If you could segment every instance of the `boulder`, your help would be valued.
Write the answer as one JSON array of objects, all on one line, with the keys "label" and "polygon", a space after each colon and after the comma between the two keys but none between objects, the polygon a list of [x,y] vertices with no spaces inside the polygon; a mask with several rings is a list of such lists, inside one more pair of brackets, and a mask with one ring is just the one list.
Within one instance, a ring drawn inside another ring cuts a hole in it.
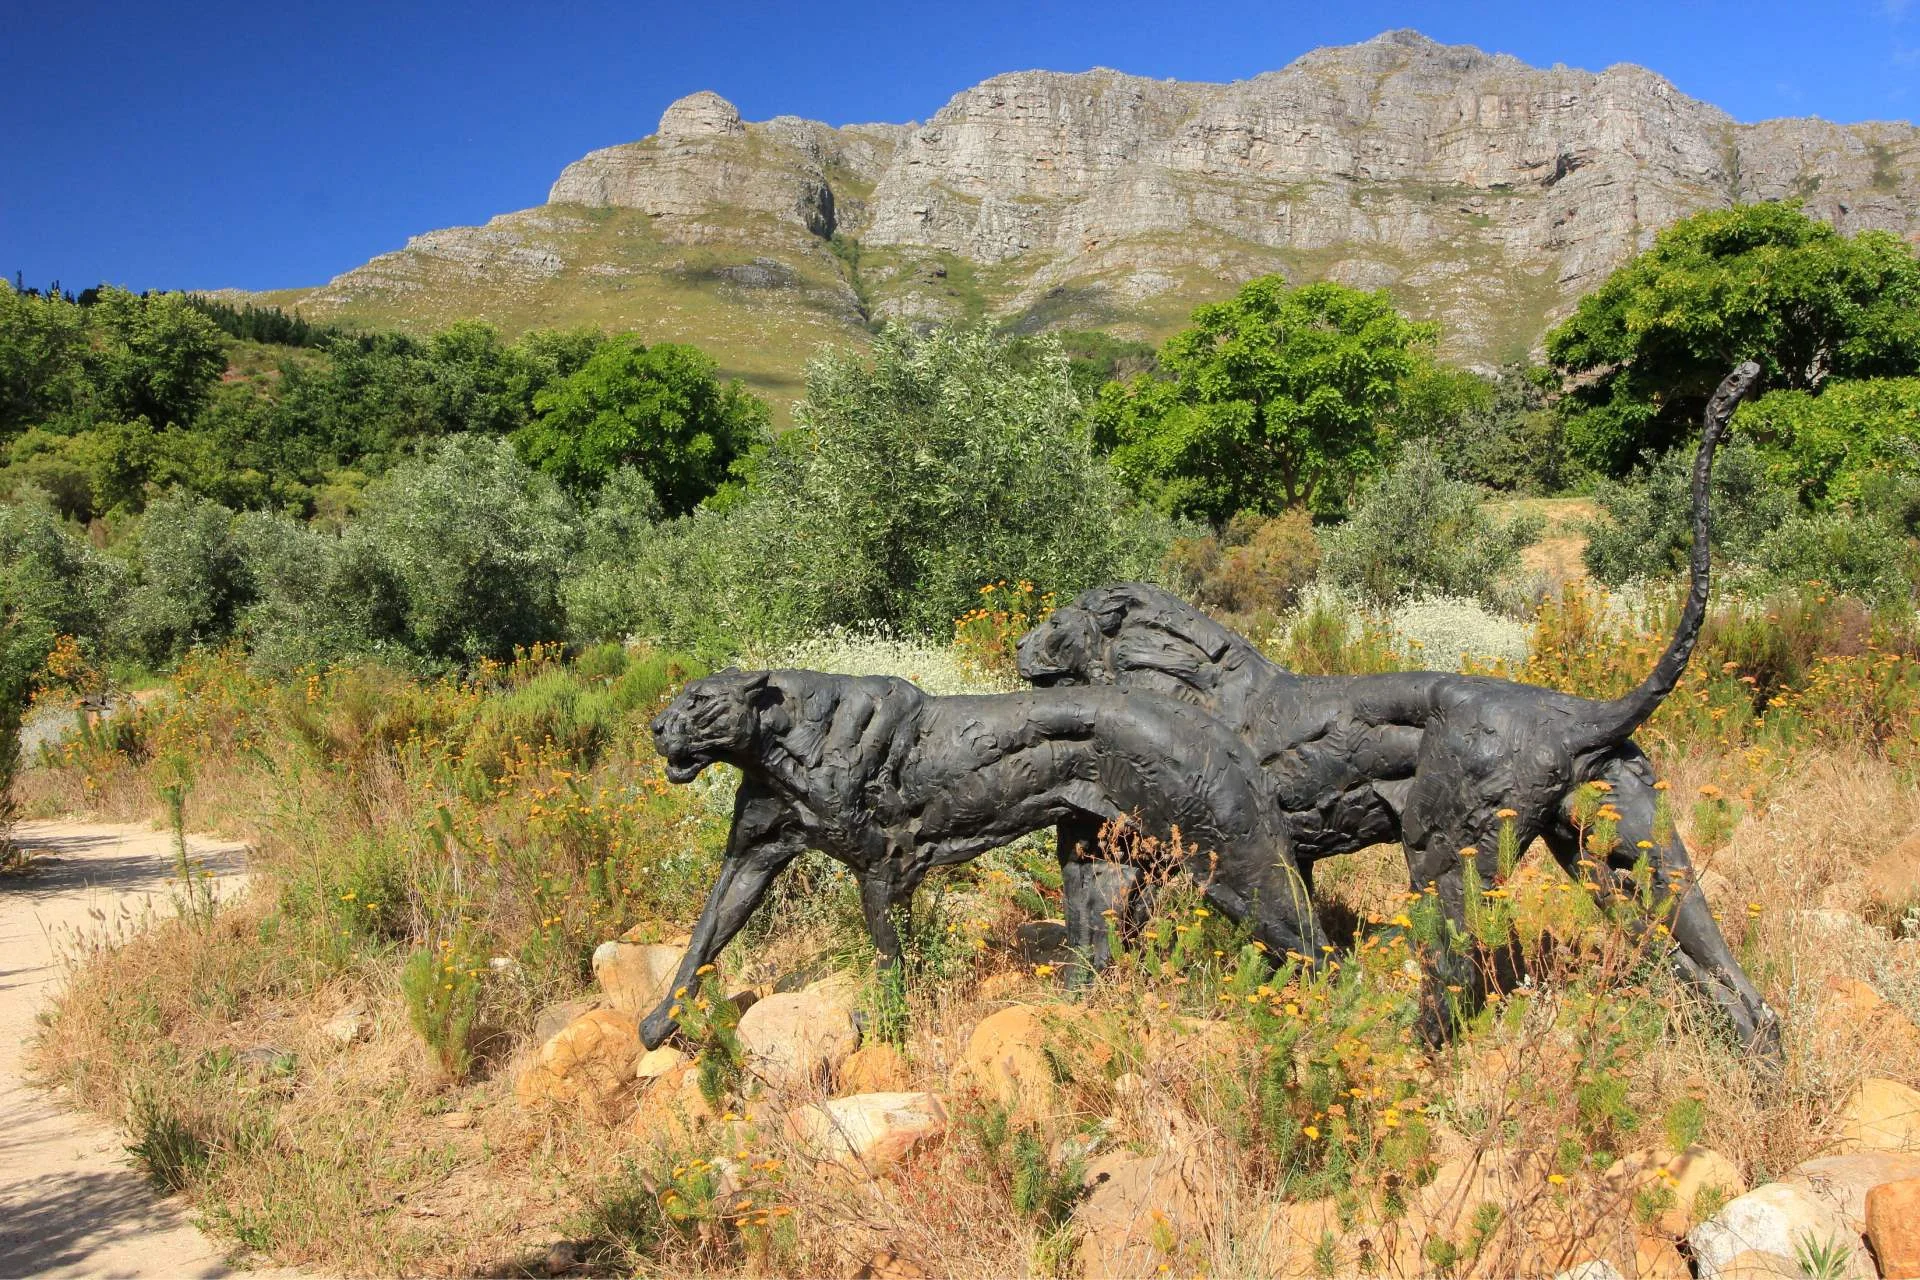
[{"label": "boulder", "polygon": [[567,1026],[599,1006],[597,1001],[583,999],[558,1002],[544,1006],[535,1015],[532,1038],[535,1043],[543,1044]]},{"label": "boulder", "polygon": [[682,1145],[700,1136],[718,1117],[699,1090],[698,1063],[687,1061],[643,1083],[628,1131],[643,1140],[670,1145]]},{"label": "boulder", "polygon": [[1672,1241],[1664,1237],[1643,1234],[1636,1238],[1633,1265],[1634,1280],[1692,1280],[1692,1272]]},{"label": "boulder", "polygon": [[1072,960],[1073,956],[1067,944],[1066,923],[1062,920],[1044,919],[1024,922],[1016,927],[1014,947],[1016,955],[1022,964],[1030,966],[1047,965],[1061,966]]},{"label": "boulder", "polygon": [[1188,1147],[1146,1157],[1119,1150],[1097,1158],[1089,1167],[1085,1179],[1089,1192],[1074,1214],[1080,1232],[1080,1255],[1086,1280],[1104,1280],[1155,1275],[1197,1238],[1210,1234],[1221,1201],[1215,1164]]},{"label": "boulder", "polygon": [[596,980],[613,1008],[635,1019],[650,1013],[669,992],[672,980],[684,954],[684,947],[658,943],[647,944],[614,939],[601,944],[593,953],[592,966]]},{"label": "boulder", "polygon": [[1920,1092],[1896,1081],[1871,1077],[1862,1081],[1843,1108],[1840,1119],[1841,1140],[1839,1145],[1843,1152],[1863,1150],[1920,1151]]},{"label": "boulder", "polygon": [[980,1022],[969,1037],[962,1063],[963,1074],[972,1087],[1012,1112],[1017,1121],[1030,1122],[1050,1116],[1057,1109],[1058,1095],[1053,1072],[1044,1051],[1050,1033],[1038,1006],[1017,1005],[996,1012]]},{"label": "boulder", "polygon": [[1867,1194],[1865,1205],[1866,1234],[1884,1280],[1920,1280],[1920,1178],[1910,1178],[1881,1184]]},{"label": "boulder", "polygon": [[1870,985],[1857,979],[1832,975],[1825,983],[1820,1008],[1820,1025],[1825,1033],[1845,1043],[1858,1043],[1868,1048],[1883,1050],[1895,1062],[1920,1062],[1920,1028],[1887,1001]]},{"label": "boulder", "polygon": [[371,1032],[371,1025],[363,1007],[355,1003],[321,1025],[321,1034],[336,1045],[347,1046],[365,1037]]},{"label": "boulder", "polygon": [[634,1066],[641,1052],[634,1020],[612,1010],[598,1008],[576,1019],[548,1040],[516,1081],[516,1098],[523,1107],[530,1109],[548,1104],[567,1106],[601,1122],[614,1122],[630,1108],[633,1094]]},{"label": "boulder", "polygon": [[1727,1280],[1736,1275],[1765,1275],[1778,1259],[1788,1268],[1786,1274],[1799,1275],[1795,1252],[1810,1246],[1833,1246],[1850,1251],[1840,1276],[1828,1280],[1874,1280],[1873,1268],[1866,1258],[1861,1239],[1838,1211],[1800,1186],[1774,1182],[1734,1199],[1687,1234],[1700,1280]]},{"label": "boulder", "polygon": [[643,1054],[636,1063],[634,1075],[638,1081],[649,1081],[665,1075],[687,1064],[689,1060],[685,1053],[671,1046],[664,1045]]},{"label": "boulder", "polygon": [[1855,1231],[1865,1231],[1866,1199],[1872,1189],[1884,1183],[1920,1177],[1920,1155],[1888,1151],[1862,1151],[1845,1155],[1824,1157],[1804,1162],[1788,1172],[1780,1181],[1804,1187],[1838,1211]]},{"label": "boulder", "polygon": [[1920,832],[1916,832],[1896,847],[1880,855],[1865,871],[1865,888],[1868,897],[1881,911],[1896,917],[1910,907],[1920,904]]},{"label": "boulder", "polygon": [[789,1114],[784,1122],[787,1136],[815,1159],[851,1172],[863,1173],[901,1162],[920,1147],[943,1137],[947,1128],[947,1115],[941,1100],[934,1094],[922,1092],[888,1092],[853,1095],[803,1107]]},{"label": "boulder", "polygon": [[881,1041],[863,1045],[841,1064],[838,1074],[840,1088],[853,1093],[879,1093],[905,1090],[910,1081],[910,1074],[906,1058],[893,1046]]},{"label": "boulder", "polygon": [[[1795,1259],[1759,1250],[1747,1250],[1735,1255],[1715,1273],[1719,1280],[1807,1280],[1807,1274]],[[1709,1273],[1703,1268],[1699,1274],[1705,1278]]]},{"label": "boulder", "polygon": [[1721,1204],[1748,1191],[1747,1182],[1730,1159],[1711,1149],[1697,1144],[1678,1154],[1666,1149],[1646,1149],[1624,1156],[1608,1169],[1604,1178],[1624,1195],[1630,1196],[1655,1183],[1663,1185],[1672,1192],[1672,1204],[1662,1211],[1655,1225],[1669,1236],[1681,1236],[1695,1222],[1694,1205],[1702,1189],[1717,1188]]},{"label": "boulder", "polygon": [[856,1050],[859,1038],[849,1002],[831,993],[809,989],[802,992],[775,994],[759,1001],[742,1016],[736,1032],[750,1070],[775,1088],[801,1088],[827,1079]]},{"label": "boulder", "polygon": [[1556,1274],[1553,1280],[1626,1280],[1612,1263],[1604,1260],[1589,1260]]}]

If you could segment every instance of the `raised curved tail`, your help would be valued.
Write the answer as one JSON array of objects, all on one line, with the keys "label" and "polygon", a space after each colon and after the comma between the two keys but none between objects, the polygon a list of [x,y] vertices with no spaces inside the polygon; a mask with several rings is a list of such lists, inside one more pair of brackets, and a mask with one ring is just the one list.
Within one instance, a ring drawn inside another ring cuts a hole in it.
[{"label": "raised curved tail", "polygon": [[1651,672],[1632,692],[1598,706],[1574,750],[1585,751],[1622,743],[1649,718],[1677,684],[1686,667],[1704,619],[1709,591],[1710,561],[1709,536],[1709,496],[1712,459],[1736,407],[1758,381],[1761,371],[1757,362],[1743,362],[1719,384],[1703,415],[1701,443],[1694,462],[1692,478],[1692,539],[1689,593],[1671,643]]}]

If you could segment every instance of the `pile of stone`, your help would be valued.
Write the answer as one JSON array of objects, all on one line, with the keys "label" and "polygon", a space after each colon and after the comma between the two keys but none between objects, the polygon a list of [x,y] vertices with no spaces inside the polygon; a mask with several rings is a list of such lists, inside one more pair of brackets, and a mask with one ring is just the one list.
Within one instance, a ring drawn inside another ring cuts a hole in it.
[{"label": "pile of stone", "polygon": [[[1728,1280],[1801,1275],[1816,1254],[1835,1280],[1920,1279],[1920,1092],[1897,1080],[1870,1076],[1860,1082],[1833,1121],[1833,1151],[1752,1188],[1734,1161],[1709,1147],[1640,1150],[1621,1157],[1601,1178],[1602,1200],[1622,1206],[1641,1200],[1657,1209],[1625,1232],[1613,1259],[1567,1257],[1569,1197],[1546,1194],[1549,1171],[1539,1160],[1461,1149],[1415,1192],[1396,1222],[1344,1225],[1333,1199],[1275,1204],[1240,1249],[1272,1275],[1311,1275],[1333,1262],[1337,1275],[1370,1270],[1419,1275],[1431,1269],[1426,1242],[1466,1237],[1474,1210],[1487,1201],[1503,1206],[1502,1234],[1481,1262],[1569,1280]],[[605,943],[593,957],[603,1001],[566,1009],[516,1083],[518,1099],[528,1109],[558,1109],[629,1130],[639,1140],[746,1142],[748,1133],[778,1133],[822,1175],[868,1176],[941,1140],[948,1130],[948,1104],[940,1094],[913,1090],[905,1058],[888,1044],[862,1043],[856,989],[844,975],[737,993],[738,1034],[748,1082],[740,1112],[717,1112],[700,1091],[700,1064],[672,1046],[644,1052],[634,1026],[667,992],[686,943],[626,939]],[[1124,1072],[1112,1081],[1119,1113],[1080,1127],[1074,1142],[1087,1185],[1074,1217],[1086,1279],[1158,1273],[1177,1247],[1209,1254],[1230,1190],[1223,1181],[1236,1158],[1148,1080]],[[1093,1016],[1077,1005],[1015,1003],[980,1020],[965,1040],[950,1086],[1003,1106],[1015,1124],[1047,1124],[1068,1105],[1054,1063],[1064,1054],[1085,1070],[1107,1069],[1111,1055]],[[1821,1017],[1835,1028],[1920,1052],[1920,1030],[1864,983],[1835,979],[1825,990]],[[1154,1060],[1229,1053],[1235,1032],[1227,1023],[1169,1019],[1149,1049]]]}]

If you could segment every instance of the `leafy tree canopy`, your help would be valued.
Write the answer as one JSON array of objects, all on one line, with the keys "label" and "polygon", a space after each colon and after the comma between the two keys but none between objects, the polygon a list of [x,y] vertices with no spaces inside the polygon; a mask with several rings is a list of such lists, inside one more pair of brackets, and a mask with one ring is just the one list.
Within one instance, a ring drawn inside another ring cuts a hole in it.
[{"label": "leafy tree canopy", "polygon": [[648,481],[668,515],[688,513],[725,481],[732,463],[768,436],[766,406],[736,382],[721,382],[714,362],[694,347],[664,343],[650,347],[630,338],[609,340],[568,377],[534,396],[537,418],[515,437],[526,459],[573,490],[598,490],[619,467],[635,467]]},{"label": "leafy tree canopy", "polygon": [[1736,428],[1756,441],[1769,479],[1793,488],[1809,508],[1820,510],[1858,502],[1879,476],[1891,474],[1920,475],[1920,378],[1831,381],[1818,396],[1802,391],[1774,391],[1741,406],[1735,420]]},{"label": "leafy tree canopy", "polygon": [[1266,512],[1311,504],[1332,486],[1349,483],[1374,469],[1387,443],[1385,421],[1404,380],[1417,369],[1437,330],[1399,315],[1384,292],[1368,293],[1325,281],[1293,289],[1278,275],[1251,280],[1230,300],[1196,309],[1191,327],[1169,338],[1158,358],[1163,378],[1136,377],[1130,384],[1105,386],[1093,408],[1095,431],[1129,481],[1170,509],[1220,522],[1240,510]]},{"label": "leafy tree canopy", "polygon": [[1829,378],[1893,377],[1920,372],[1920,262],[1898,237],[1874,231],[1848,237],[1809,217],[1794,203],[1769,202],[1697,214],[1661,232],[1653,247],[1616,271],[1546,338],[1548,355],[1574,381],[1571,443],[1584,462],[1611,475],[1622,475],[1641,454],[1663,452],[1690,435],[1704,403],[1727,370],[1746,358],[1760,361],[1773,390],[1817,391]]}]

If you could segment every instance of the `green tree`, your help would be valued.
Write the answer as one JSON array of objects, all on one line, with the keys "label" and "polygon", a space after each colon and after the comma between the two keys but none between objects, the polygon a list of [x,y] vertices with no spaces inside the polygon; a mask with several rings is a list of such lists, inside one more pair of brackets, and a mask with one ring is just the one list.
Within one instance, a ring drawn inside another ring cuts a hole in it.
[{"label": "green tree", "polygon": [[189,423],[226,369],[226,340],[218,327],[183,294],[165,293],[139,296],[108,286],[87,311],[94,340],[86,360],[101,416],[129,420],[143,417],[161,427]]},{"label": "green tree", "polygon": [[439,443],[429,455],[400,464],[367,489],[363,511],[344,536],[366,548],[365,561],[379,564],[395,587],[405,645],[418,655],[443,662],[470,663],[484,657],[506,659],[515,647],[559,638],[564,628],[559,585],[574,536],[574,510],[551,480],[523,465],[508,442],[458,434]]},{"label": "green tree", "polygon": [[1769,478],[1793,489],[1810,509],[1823,510],[1841,503],[1857,502],[1877,475],[1920,475],[1920,378],[1831,380],[1818,395],[1803,391],[1774,391],[1740,406],[1734,426],[1757,443]]},{"label": "green tree", "polygon": [[1546,337],[1548,355],[1572,383],[1571,443],[1582,460],[1609,475],[1621,475],[1644,453],[1661,453],[1691,436],[1705,402],[1727,370],[1749,357],[1762,363],[1770,390],[1816,391],[1830,378],[1904,377],[1920,371],[1920,261],[1898,237],[1877,231],[1847,237],[1802,213],[1797,204],[1769,202],[1695,214],[1660,233],[1652,247],[1618,270],[1580,302],[1574,314]]},{"label": "green tree", "polygon": [[27,428],[46,422],[71,410],[82,382],[81,358],[86,346],[85,313],[81,308],[61,300],[21,294],[0,280],[0,442]]},{"label": "green tree", "polygon": [[[1622,480],[1601,479],[1593,496],[1606,517],[1589,525],[1583,559],[1590,575],[1610,587],[1635,579],[1668,577],[1685,567],[1691,543],[1691,472],[1698,446],[1683,443]],[[1771,531],[1799,514],[1791,489],[1768,480],[1764,461],[1752,441],[1738,436],[1720,448],[1714,462],[1710,495],[1712,548],[1716,566],[1753,564]]]},{"label": "green tree", "polygon": [[668,515],[686,514],[723,484],[734,461],[767,437],[767,408],[738,382],[721,382],[714,362],[694,347],[676,344],[646,345],[627,337],[606,342],[572,375],[535,395],[536,420],[516,436],[525,458],[575,491],[595,491],[621,466],[634,467],[646,478]]},{"label": "green tree", "polygon": [[225,642],[254,593],[253,581],[234,536],[234,512],[210,500],[176,492],[160,497],[148,507],[129,544],[129,558],[137,580],[113,626],[124,648],[145,662],[156,666],[176,660],[194,645]]},{"label": "green tree", "polygon": [[1335,486],[1348,485],[1374,469],[1388,443],[1384,425],[1405,380],[1416,371],[1437,333],[1433,326],[1412,322],[1396,312],[1385,292],[1369,293],[1326,282],[1291,288],[1276,274],[1251,281],[1231,300],[1196,309],[1191,327],[1169,338],[1158,359],[1162,378],[1136,377],[1129,385],[1103,387],[1092,414],[1098,439],[1112,448],[1114,463],[1136,487],[1173,511],[1206,517],[1217,524],[1242,509],[1270,513],[1284,507],[1311,505]]}]

